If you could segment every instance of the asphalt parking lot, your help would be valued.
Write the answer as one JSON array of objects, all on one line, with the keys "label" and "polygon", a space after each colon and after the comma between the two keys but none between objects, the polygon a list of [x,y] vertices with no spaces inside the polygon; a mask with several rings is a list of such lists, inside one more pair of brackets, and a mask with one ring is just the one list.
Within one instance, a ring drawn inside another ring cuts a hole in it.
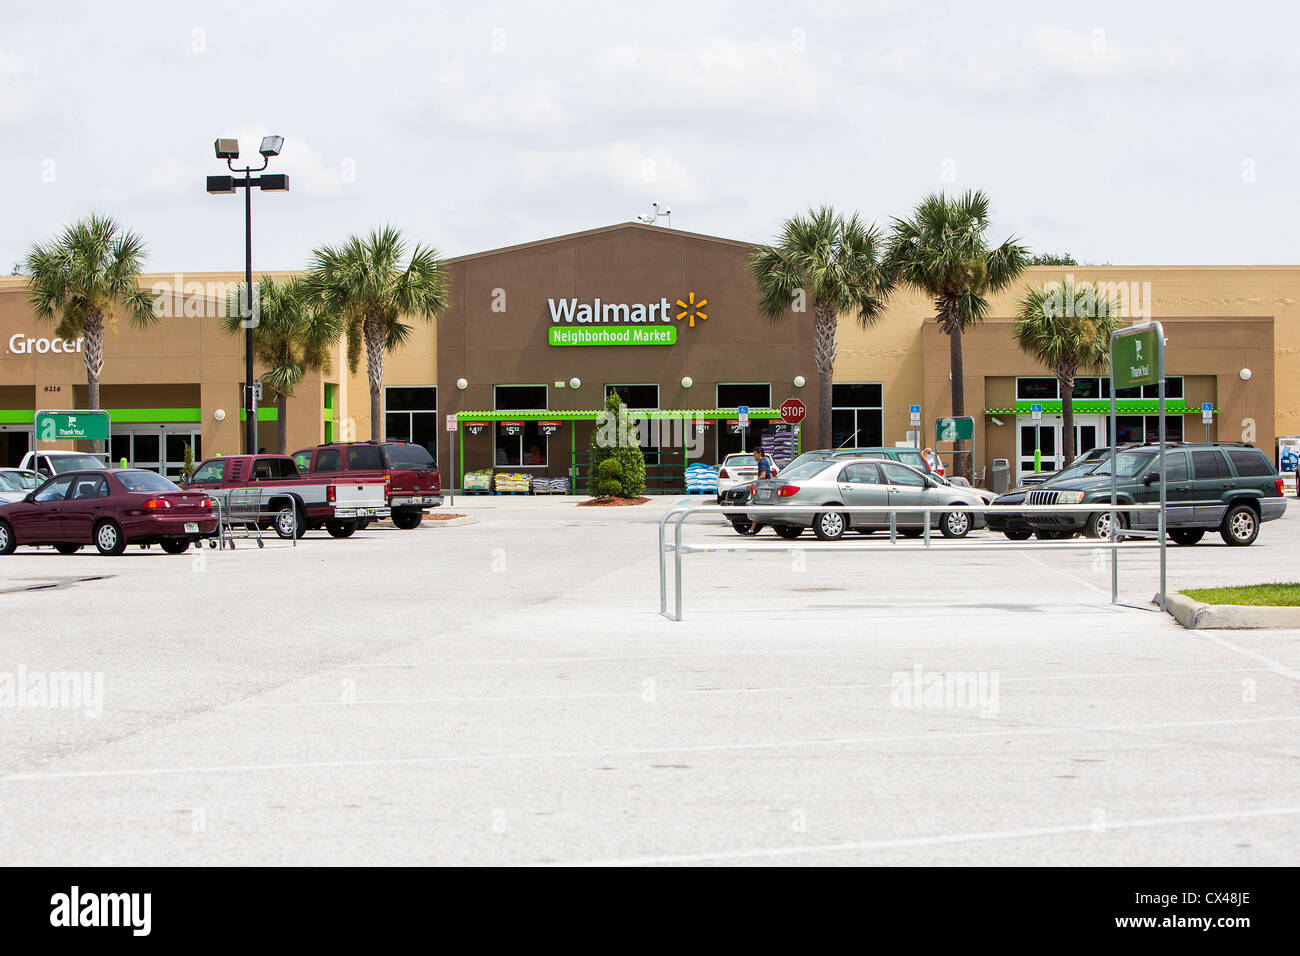
[{"label": "asphalt parking lot", "polygon": [[[572,499],[475,498],[456,502],[477,524],[401,532],[382,524],[340,542],[318,533],[301,542],[167,556],[155,548],[115,558],[24,550],[0,560],[0,674],[85,673],[81,707],[0,706],[0,862],[7,864],[889,864],[1292,865],[1300,851],[1300,631],[1189,632],[1153,609],[1109,606],[1109,566],[1101,552],[1061,550],[1047,541],[1028,551],[926,553],[799,552],[769,534],[770,552],[685,555],[684,621],[658,615],[657,519],[676,498],[632,508],[575,508]],[[1169,547],[1170,588],[1296,579],[1300,512],[1295,505],[1250,548],[1229,549],[1214,536],[1194,548]],[[1141,606],[1157,589],[1155,552],[1124,555],[1121,597]],[[744,541],[715,518],[690,525],[690,541]]]}]

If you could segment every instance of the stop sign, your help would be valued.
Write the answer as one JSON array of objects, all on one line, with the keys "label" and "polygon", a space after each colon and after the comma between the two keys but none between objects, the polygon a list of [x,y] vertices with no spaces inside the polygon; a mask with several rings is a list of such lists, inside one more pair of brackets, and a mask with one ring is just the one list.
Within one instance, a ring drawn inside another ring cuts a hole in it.
[{"label": "stop sign", "polygon": [[781,419],[783,423],[790,425],[797,425],[801,423],[806,414],[806,406],[802,401],[796,398],[789,398],[781,405],[780,409]]}]

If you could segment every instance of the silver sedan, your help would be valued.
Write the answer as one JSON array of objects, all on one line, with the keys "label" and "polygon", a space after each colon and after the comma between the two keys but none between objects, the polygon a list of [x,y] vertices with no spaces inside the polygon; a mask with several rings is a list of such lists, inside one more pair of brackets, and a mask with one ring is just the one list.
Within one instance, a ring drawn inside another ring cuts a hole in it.
[{"label": "silver sedan", "polygon": [[[788,469],[778,478],[754,482],[748,505],[759,507],[748,515],[753,521],[770,526],[781,538],[796,538],[809,526],[820,540],[837,540],[850,530],[866,533],[889,529],[890,520],[888,512],[861,510],[909,506],[932,507],[931,522],[945,537],[959,538],[984,525],[984,514],[965,511],[964,507],[984,505],[985,500],[975,489],[943,484],[902,463],[886,460],[860,459],[808,461]],[[915,538],[924,532],[923,513],[898,514],[896,525],[902,535]],[[822,512],[781,512],[781,505],[826,506],[835,509]]]}]

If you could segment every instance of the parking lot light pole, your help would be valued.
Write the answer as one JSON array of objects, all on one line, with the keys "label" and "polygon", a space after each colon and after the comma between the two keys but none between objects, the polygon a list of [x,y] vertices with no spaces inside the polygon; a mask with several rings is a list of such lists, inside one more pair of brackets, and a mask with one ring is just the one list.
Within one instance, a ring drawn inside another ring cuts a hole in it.
[{"label": "parking lot light pole", "polygon": [[244,452],[253,455],[257,450],[257,423],[253,389],[254,381],[254,355],[253,330],[256,324],[254,315],[252,271],[251,191],[255,186],[264,191],[289,191],[288,175],[280,174],[267,174],[255,178],[251,175],[266,169],[272,156],[278,156],[283,146],[283,136],[271,135],[263,138],[259,148],[263,161],[261,167],[234,168],[233,163],[239,156],[239,145],[236,139],[219,138],[213,143],[216,158],[225,160],[232,173],[243,173],[242,179],[229,175],[208,176],[206,189],[209,194],[233,194],[238,187],[245,190],[245,283],[241,306],[245,336],[245,374],[243,403],[245,418]]}]

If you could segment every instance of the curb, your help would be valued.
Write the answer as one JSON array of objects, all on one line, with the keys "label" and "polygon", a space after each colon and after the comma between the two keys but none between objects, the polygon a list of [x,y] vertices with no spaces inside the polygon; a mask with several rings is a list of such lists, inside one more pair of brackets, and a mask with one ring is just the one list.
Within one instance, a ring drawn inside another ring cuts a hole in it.
[{"label": "curb", "polygon": [[459,517],[443,520],[433,520],[422,522],[421,527],[437,528],[444,527],[453,527],[473,524],[477,523],[475,517],[471,515],[463,515]]},{"label": "curb", "polygon": [[[1167,597],[1167,611],[1182,626],[1189,629],[1229,629],[1300,628],[1300,607],[1277,607],[1229,605],[1211,605],[1196,601],[1183,594],[1169,593]],[[1159,599],[1158,593],[1152,600],[1158,605]]]}]

